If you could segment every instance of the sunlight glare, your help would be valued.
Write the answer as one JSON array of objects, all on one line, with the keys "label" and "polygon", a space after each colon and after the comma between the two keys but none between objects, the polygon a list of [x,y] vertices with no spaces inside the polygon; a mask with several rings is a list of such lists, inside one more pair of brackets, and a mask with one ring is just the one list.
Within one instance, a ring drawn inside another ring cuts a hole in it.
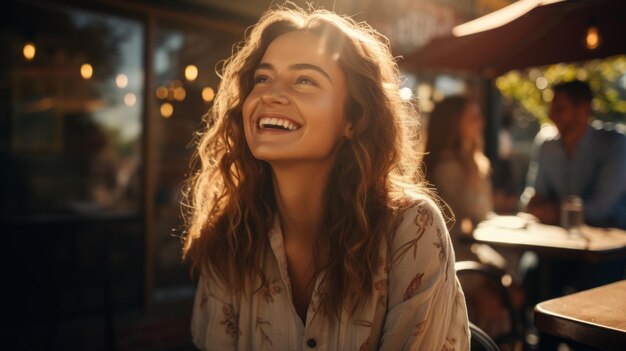
[{"label": "sunlight glare", "polygon": [[411,89],[407,87],[404,87],[400,89],[400,98],[405,101],[409,101],[412,98],[413,94]]}]

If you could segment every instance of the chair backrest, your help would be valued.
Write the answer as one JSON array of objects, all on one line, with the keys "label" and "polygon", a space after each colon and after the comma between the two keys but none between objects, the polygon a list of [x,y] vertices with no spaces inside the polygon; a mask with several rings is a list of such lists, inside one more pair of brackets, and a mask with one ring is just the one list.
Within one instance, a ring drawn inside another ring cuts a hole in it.
[{"label": "chair backrest", "polygon": [[469,326],[471,338],[470,343],[470,351],[501,351],[495,343],[493,339],[477,326],[470,322]]},{"label": "chair backrest", "polygon": [[[497,287],[499,297],[509,314],[510,330],[506,335],[493,336],[492,340],[498,340],[499,345],[509,344],[509,349],[514,351],[516,343],[522,339],[519,332],[519,320],[518,313],[513,303],[507,287],[503,282],[503,278],[506,274],[506,272],[495,266],[485,264],[480,262],[472,261],[460,261],[455,264],[457,275],[461,278],[463,274],[476,274],[484,277],[491,282],[493,286]],[[483,334],[487,335],[484,330],[480,330]],[[470,303],[472,301],[468,301],[468,308]],[[475,325],[476,329],[479,327]]]}]

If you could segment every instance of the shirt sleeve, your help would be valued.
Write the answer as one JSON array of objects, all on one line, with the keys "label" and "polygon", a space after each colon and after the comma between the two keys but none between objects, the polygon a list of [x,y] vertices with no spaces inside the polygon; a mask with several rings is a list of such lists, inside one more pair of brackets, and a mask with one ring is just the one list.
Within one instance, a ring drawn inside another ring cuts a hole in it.
[{"label": "shirt sleeve", "polygon": [[614,212],[619,205],[619,201],[626,195],[626,138],[622,135],[616,135],[614,139],[604,148],[605,152],[603,162],[597,165],[593,192],[585,199],[584,208],[586,220],[593,225],[604,226],[611,223],[610,217],[620,215]]},{"label": "shirt sleeve", "polygon": [[441,214],[435,204],[429,200],[422,200],[420,203],[405,212],[403,220],[395,232],[390,260],[391,264],[388,275],[389,283],[388,311],[383,331],[380,350],[413,350],[464,351],[469,350],[469,331],[465,299],[455,273],[453,248]]},{"label": "shirt sleeve", "polygon": [[549,160],[548,154],[554,151],[547,150],[547,145],[553,140],[558,137],[558,130],[552,125],[546,123],[542,125],[540,130],[535,137],[532,144],[530,152],[530,159],[528,171],[526,178],[526,187],[534,189],[535,193],[542,195],[544,197],[548,197],[549,188],[549,184],[547,175],[545,171],[545,163],[549,164],[555,161]]},{"label": "shirt sleeve", "polygon": [[199,280],[195,296],[191,324],[191,331],[193,343],[201,350],[236,350],[238,338],[240,334],[239,325],[239,315],[234,305],[230,296],[222,286],[216,282],[211,280],[202,274]]}]

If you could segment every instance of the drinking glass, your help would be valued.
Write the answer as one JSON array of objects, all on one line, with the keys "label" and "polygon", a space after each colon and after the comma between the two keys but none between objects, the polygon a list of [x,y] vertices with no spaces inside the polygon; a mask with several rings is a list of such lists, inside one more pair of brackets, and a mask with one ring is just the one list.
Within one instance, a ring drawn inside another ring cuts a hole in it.
[{"label": "drinking glass", "polygon": [[567,229],[570,235],[580,235],[580,229],[584,222],[583,203],[582,199],[578,196],[573,195],[569,196],[561,203],[560,220],[561,227]]}]

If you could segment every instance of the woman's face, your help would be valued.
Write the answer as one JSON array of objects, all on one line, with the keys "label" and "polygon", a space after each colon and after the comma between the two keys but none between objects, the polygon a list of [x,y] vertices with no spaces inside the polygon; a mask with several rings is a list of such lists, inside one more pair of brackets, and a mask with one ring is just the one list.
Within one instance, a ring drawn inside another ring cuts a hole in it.
[{"label": "woman's face", "polygon": [[460,119],[459,125],[461,136],[464,140],[468,140],[473,142],[477,142],[483,138],[484,119],[482,115],[481,110],[478,104],[474,102],[470,102],[464,107],[463,114]]},{"label": "woman's face", "polygon": [[243,118],[246,141],[254,157],[271,163],[300,161],[309,162],[334,162],[338,147],[349,135],[350,125],[345,114],[347,99],[347,87],[346,78],[337,61],[331,53],[325,52],[323,41],[319,36],[302,32],[291,32],[277,37],[268,47],[254,74],[254,87],[243,103]]}]

